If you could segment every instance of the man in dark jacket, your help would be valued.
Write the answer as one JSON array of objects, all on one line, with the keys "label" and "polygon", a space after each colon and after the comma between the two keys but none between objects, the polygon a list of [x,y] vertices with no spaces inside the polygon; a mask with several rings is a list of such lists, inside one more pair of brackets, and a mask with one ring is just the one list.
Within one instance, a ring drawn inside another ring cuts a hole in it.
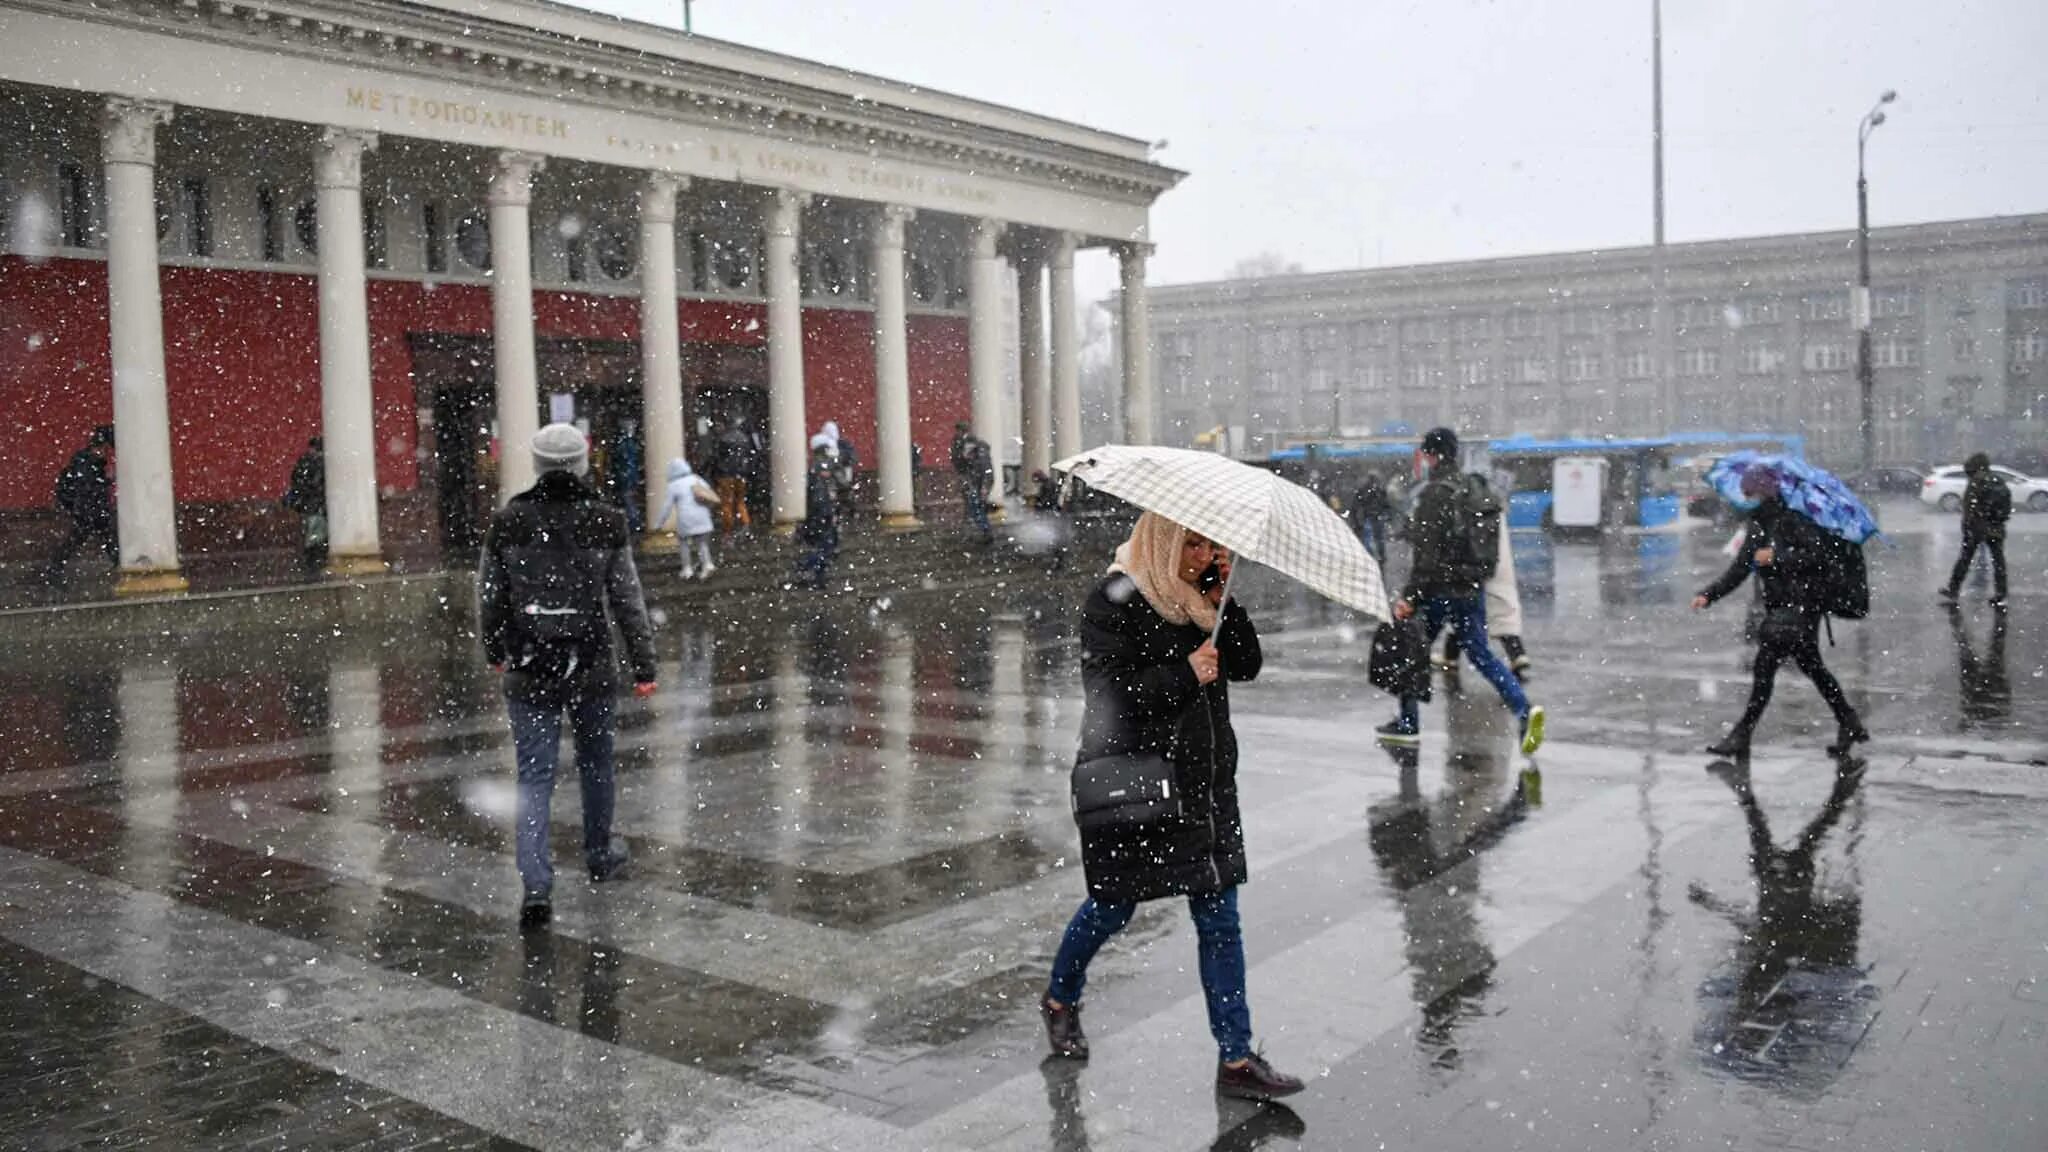
[{"label": "man in dark jacket", "polygon": [[535,434],[532,447],[538,479],[493,517],[485,540],[479,578],[480,633],[489,663],[505,671],[505,690],[517,757],[516,858],[524,889],[521,925],[539,926],[551,916],[552,867],[548,846],[550,801],[555,777],[563,710],[569,712],[582,788],[585,862],[594,883],[620,876],[627,853],[612,837],[615,662],[611,631],[614,617],[624,635],[637,695],[650,696],[657,685],[654,645],[623,510],[608,502],[588,483],[588,442],[573,425],[551,424]]},{"label": "man in dark jacket", "polygon": [[[1481,557],[1463,511],[1456,434],[1441,426],[1426,434],[1417,450],[1417,466],[1424,479],[1407,534],[1414,554],[1408,584],[1392,611],[1399,621],[1420,615],[1429,644],[1446,625],[1466,658],[1494,688],[1519,721],[1523,754],[1533,754],[1542,743],[1545,727],[1545,709],[1531,705],[1515,675],[1493,652],[1488,640],[1483,586],[1495,556]],[[1399,718],[1376,729],[1382,742],[1397,746],[1418,744],[1420,737],[1420,697],[1402,696]]]},{"label": "man in dark jacket", "polygon": [[111,563],[119,563],[110,457],[115,447],[115,433],[112,425],[101,425],[91,435],[86,445],[71,457],[55,484],[55,503],[71,522],[71,529],[50,562],[45,577],[52,585],[64,583],[71,561],[89,544],[101,549]]},{"label": "man in dark jacket", "polygon": [[988,444],[973,434],[968,422],[956,422],[951,449],[951,464],[958,477],[967,521],[984,540],[993,535],[988,512],[988,497],[992,488],[994,471],[991,452]]},{"label": "man in dark jacket", "polygon": [[309,581],[317,578],[325,564],[328,551],[328,530],[326,506],[323,439],[317,435],[309,440],[306,448],[295,464],[281,504],[301,517],[301,555],[303,576]]},{"label": "man in dark jacket", "polygon": [[1964,466],[1968,480],[1963,499],[1962,548],[1948,584],[1938,595],[1944,603],[1954,603],[1978,549],[1982,547],[1990,553],[1994,581],[1993,607],[2005,608],[2008,593],[2007,572],[2003,545],[2012,502],[2009,488],[1993,469],[1987,455],[1980,452],[1969,457]]},{"label": "man in dark jacket", "polygon": [[1781,499],[1776,478],[1760,468],[1743,477],[1743,500],[1754,503],[1741,551],[1726,572],[1694,598],[1693,609],[1701,611],[1736,590],[1754,571],[1761,585],[1765,611],[1753,668],[1752,690],[1746,710],[1728,735],[1706,749],[1712,754],[1732,757],[1747,756],[1753,732],[1771,698],[1776,669],[1791,659],[1812,681],[1835,716],[1838,726],[1837,741],[1828,748],[1830,755],[1846,755],[1855,743],[1871,738],[1839,684],[1822,661],[1818,640],[1832,560],[1819,534],[1825,531]]},{"label": "man in dark jacket", "polygon": [[795,579],[797,583],[812,589],[821,588],[839,545],[837,493],[834,461],[828,447],[814,447],[806,487],[806,516],[796,530],[797,541],[804,549],[797,562]]}]

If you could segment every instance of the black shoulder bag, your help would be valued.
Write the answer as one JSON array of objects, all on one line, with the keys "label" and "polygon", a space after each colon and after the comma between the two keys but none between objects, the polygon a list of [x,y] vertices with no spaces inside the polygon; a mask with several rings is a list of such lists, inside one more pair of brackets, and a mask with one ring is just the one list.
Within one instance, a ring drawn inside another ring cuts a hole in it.
[{"label": "black shoulder bag", "polygon": [[1159,751],[1145,751],[1101,757],[1076,764],[1072,774],[1072,805],[1077,825],[1084,831],[1107,827],[1137,826],[1155,823],[1181,814],[1181,799],[1175,781],[1175,766]]}]

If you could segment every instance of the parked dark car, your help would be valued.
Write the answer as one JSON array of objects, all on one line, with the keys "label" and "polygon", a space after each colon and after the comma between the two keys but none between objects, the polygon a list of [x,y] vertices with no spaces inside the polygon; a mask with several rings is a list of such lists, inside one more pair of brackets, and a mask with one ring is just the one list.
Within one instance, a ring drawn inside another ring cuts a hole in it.
[{"label": "parked dark car", "polygon": [[1924,473],[1918,469],[1900,466],[1883,466],[1847,475],[1845,481],[1853,491],[1868,495],[1918,495],[1923,484]]}]

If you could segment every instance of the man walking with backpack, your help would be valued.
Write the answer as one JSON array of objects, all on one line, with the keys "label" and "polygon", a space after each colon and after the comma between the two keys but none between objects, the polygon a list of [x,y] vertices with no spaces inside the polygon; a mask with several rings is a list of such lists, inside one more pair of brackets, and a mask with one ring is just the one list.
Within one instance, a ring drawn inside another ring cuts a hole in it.
[{"label": "man walking with backpack", "polygon": [[1979,547],[1989,551],[1994,579],[1994,594],[1990,603],[1996,608],[2006,607],[2008,591],[2007,572],[2003,546],[2012,504],[2010,489],[1993,469],[1987,455],[1980,452],[1969,457],[1964,466],[1968,480],[1963,499],[1963,537],[1961,551],[1948,584],[1938,595],[1943,604],[1954,604]]},{"label": "man walking with backpack", "polygon": [[538,927],[550,919],[553,872],[549,849],[549,808],[558,761],[562,714],[569,713],[581,783],[585,865],[594,884],[618,878],[626,861],[624,846],[612,838],[615,663],[611,632],[614,617],[624,635],[637,696],[651,695],[656,687],[655,651],[623,509],[607,501],[588,483],[589,443],[573,425],[557,423],[538,430],[532,444],[537,481],[494,515],[486,536],[479,575],[479,630],[488,661],[505,672],[505,691],[517,758],[516,859],[523,886],[521,927]]},{"label": "man walking with backpack", "polygon": [[[1426,433],[1417,451],[1416,462],[1423,480],[1408,533],[1414,555],[1408,585],[1392,609],[1398,621],[1421,616],[1426,641],[1432,645],[1438,632],[1448,625],[1461,651],[1519,719],[1522,753],[1533,754],[1544,740],[1545,710],[1530,704],[1518,680],[1489,647],[1483,586],[1498,567],[1504,515],[1501,504],[1482,477],[1461,475],[1458,468],[1458,441],[1453,430],[1439,427]],[[1399,718],[1376,729],[1382,743],[1414,746],[1420,740],[1420,697],[1403,695]]]},{"label": "man walking with backpack", "polygon": [[1760,627],[1751,694],[1744,713],[1727,736],[1706,748],[1712,755],[1741,758],[1749,753],[1752,734],[1770,700],[1777,668],[1789,659],[1810,678],[1833,713],[1839,727],[1836,741],[1827,748],[1830,755],[1847,756],[1854,744],[1871,738],[1841,687],[1823,662],[1818,642],[1820,625],[1835,599],[1834,586],[1847,577],[1824,529],[1784,502],[1777,477],[1761,467],[1744,474],[1740,489],[1751,518],[1740,551],[1727,571],[1694,599],[1693,609],[1702,610],[1736,590],[1753,571],[1761,584],[1766,613]]},{"label": "man walking with backpack", "polygon": [[72,523],[70,531],[46,568],[46,583],[58,586],[66,581],[70,564],[81,550],[91,545],[104,553],[110,562],[119,563],[110,457],[115,447],[115,431],[113,425],[101,425],[91,434],[86,445],[72,456],[56,481],[53,501]]}]

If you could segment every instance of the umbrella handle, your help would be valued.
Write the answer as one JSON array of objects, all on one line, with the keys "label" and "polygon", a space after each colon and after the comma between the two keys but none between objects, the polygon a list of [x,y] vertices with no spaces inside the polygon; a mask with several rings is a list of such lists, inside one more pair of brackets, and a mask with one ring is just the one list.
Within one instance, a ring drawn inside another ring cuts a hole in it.
[{"label": "umbrella handle", "polygon": [[1231,590],[1241,558],[1234,557],[1229,574],[1226,578],[1223,598],[1217,607],[1217,616],[1209,642],[1212,647],[1217,643],[1224,620],[1225,613],[1230,602]]}]

